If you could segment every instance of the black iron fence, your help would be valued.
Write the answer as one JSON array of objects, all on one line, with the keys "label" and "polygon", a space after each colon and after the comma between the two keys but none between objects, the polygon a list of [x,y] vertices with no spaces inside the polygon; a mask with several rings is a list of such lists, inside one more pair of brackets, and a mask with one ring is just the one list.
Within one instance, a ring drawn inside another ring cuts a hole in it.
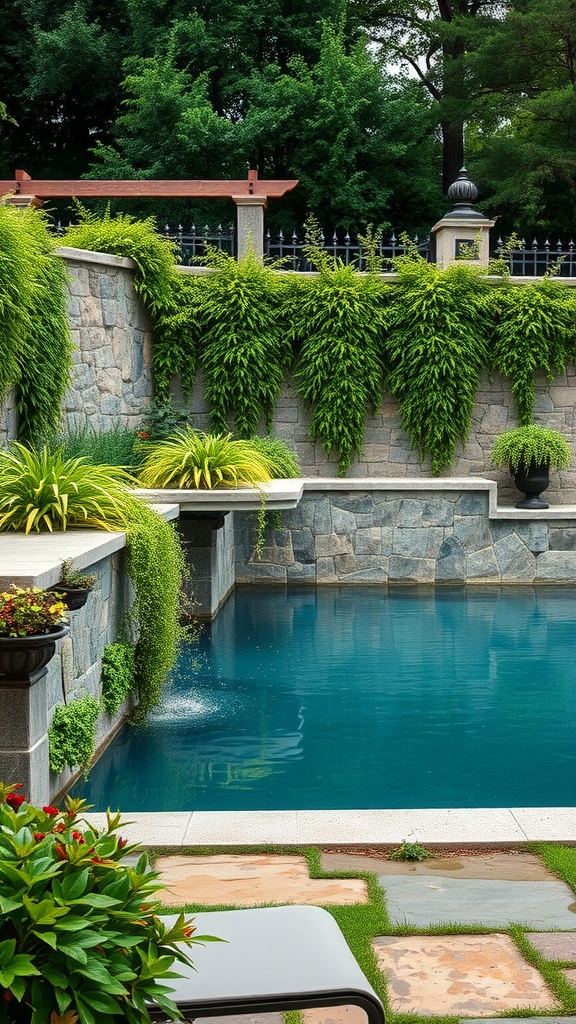
[{"label": "black iron fence", "polygon": [[553,274],[560,277],[569,278],[576,277],[576,257],[575,244],[572,240],[567,244],[559,240],[554,244],[547,239],[541,244],[535,237],[531,244],[527,244],[524,238],[518,241],[518,245],[510,245],[505,243],[499,238],[493,254],[496,258],[502,258],[507,262],[511,274],[515,276],[534,277],[541,277],[547,274]]},{"label": "black iron fence", "polygon": [[[268,231],[264,240],[264,251],[266,256],[276,260],[283,260],[286,269],[303,272],[310,271],[314,269],[304,254],[303,249],[305,245],[304,239],[298,237],[297,233],[287,236],[281,230],[274,237]],[[353,264],[361,270],[366,269],[367,255],[360,239],[351,237],[348,232],[338,234],[335,230],[332,237],[327,239],[323,232],[320,236],[320,245],[323,251],[336,258],[341,259],[345,265]],[[387,237],[382,234],[375,239],[374,252],[383,261],[382,266],[384,271],[393,271],[393,260],[407,251],[407,244],[414,245],[423,256],[429,258],[429,239],[422,241],[416,236],[408,243],[404,236],[399,240],[394,233]]]},{"label": "black iron fence", "polygon": [[164,229],[164,236],[174,241],[178,248],[182,264],[190,265],[198,258],[204,256],[208,245],[235,257],[237,252],[236,243],[236,234],[234,225],[230,224],[226,229],[220,224],[215,229],[206,224],[203,229],[198,229],[193,223],[187,231],[181,224],[176,227],[171,227],[167,224]]}]

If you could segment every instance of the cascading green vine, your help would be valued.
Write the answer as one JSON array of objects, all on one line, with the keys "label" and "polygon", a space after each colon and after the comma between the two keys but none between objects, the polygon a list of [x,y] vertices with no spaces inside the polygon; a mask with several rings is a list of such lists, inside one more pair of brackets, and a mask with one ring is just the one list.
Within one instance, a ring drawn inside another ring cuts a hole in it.
[{"label": "cascading green vine", "polygon": [[385,298],[390,292],[374,274],[360,275],[353,267],[321,260],[319,278],[302,282],[295,292],[290,305],[290,317],[293,335],[300,344],[300,352],[294,377],[297,391],[301,398],[312,407],[310,434],[312,440],[320,439],[327,455],[336,450],[339,463],[339,476],[345,473],[355,455],[360,456],[367,412],[375,412],[381,400],[383,377],[382,350],[382,330],[385,319]]},{"label": "cascading green vine", "polygon": [[456,263],[443,272],[436,266],[410,257],[397,260],[401,286],[392,303],[385,351],[389,369],[388,382],[391,392],[399,400],[403,427],[421,459],[430,454],[433,474],[437,475],[453,462],[457,441],[465,442],[468,436],[479,377],[487,362],[491,322],[487,283],[476,269]]},{"label": "cascading green vine", "polygon": [[526,426],[532,422],[535,400],[535,374],[539,371],[544,373],[548,382],[552,384],[555,374],[564,373],[567,359],[574,358],[574,342],[576,334],[576,301],[572,291],[553,279],[546,279],[536,284],[517,286],[505,284],[491,296],[496,322],[495,338],[492,354],[492,365],[508,379],[516,403],[519,425]]},{"label": "cascading green vine", "polygon": [[100,713],[100,702],[89,694],[81,698],[55,708],[53,719],[48,731],[49,745],[49,761],[52,771],[59,773],[67,766],[72,769],[79,766],[85,774],[88,770],[94,751],[97,721]]},{"label": "cascading green vine", "polygon": [[102,688],[101,705],[108,714],[113,714],[117,712],[123,703],[136,688],[136,676],[135,649],[134,645],[126,640],[118,640],[103,649],[102,656],[101,681]]},{"label": "cascading green vine", "polygon": [[66,277],[64,265],[54,252],[56,244],[47,229],[45,216],[32,209],[19,209],[0,203],[0,345],[2,357],[0,361],[0,403],[11,385],[16,387],[16,400],[19,418],[19,436],[26,441],[58,427],[61,402],[70,379],[72,349],[65,291]]},{"label": "cascading green vine", "polygon": [[131,499],[127,507],[127,535],[126,570],[135,590],[133,613],[137,631],[135,662],[139,701],[131,719],[138,724],[144,722],[148,711],[159,702],[163,682],[175,662],[179,644],[187,635],[186,629],[179,624],[183,610],[183,581],[188,575],[184,554],[174,527],[159,516],[157,512],[138,499]]},{"label": "cascading green vine", "polygon": [[209,404],[212,429],[217,433],[230,430],[229,417],[233,417],[236,432],[243,437],[249,437],[255,433],[262,416],[270,429],[275,405],[286,371],[292,360],[292,350],[287,330],[282,320],[282,302],[285,292],[284,279],[258,260],[252,251],[237,262],[223,252],[212,252],[208,258],[210,264],[218,269],[218,273],[206,276],[199,294],[198,321],[200,335],[199,360],[203,375],[205,394]]}]

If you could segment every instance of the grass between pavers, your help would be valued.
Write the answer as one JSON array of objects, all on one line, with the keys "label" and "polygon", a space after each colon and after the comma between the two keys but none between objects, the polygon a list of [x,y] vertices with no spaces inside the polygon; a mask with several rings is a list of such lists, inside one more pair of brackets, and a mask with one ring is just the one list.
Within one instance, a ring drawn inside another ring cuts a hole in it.
[{"label": "grass between pavers", "polygon": [[[320,849],[316,847],[262,845],[235,847],[166,847],[148,851],[152,863],[160,856],[211,856],[225,854],[260,854],[299,855],[305,858],[311,878],[352,878],[365,880],[369,903],[342,906],[330,904],[323,907],[336,919],[359,965],[382,1001],[385,1009],[387,1024],[456,1024],[463,1017],[447,1016],[424,1017],[414,1014],[394,1013],[389,1003],[385,976],[378,968],[372,942],[376,936],[391,935],[493,934],[494,929],[481,925],[472,926],[447,923],[420,929],[409,924],[393,925],[388,917],[384,893],[378,881],[378,873],[365,871],[326,871],[321,868]],[[498,932],[510,935],[524,959],[540,973],[562,1006],[549,1011],[523,1007],[491,1016],[504,1018],[525,1017],[553,1017],[576,1014],[576,987],[570,985],[561,969],[576,965],[573,961],[548,961],[531,944],[526,936],[527,932],[536,930],[513,925],[507,929],[499,927]],[[527,844],[526,849],[541,856],[546,866],[576,892],[576,849],[547,843]],[[236,905],[218,905],[186,904],[180,907],[169,906],[171,912],[183,911],[191,913],[238,909]],[[302,1016],[298,1010],[284,1014],[286,1024],[301,1024]],[[264,901],[250,907],[263,907],[274,905]]]}]

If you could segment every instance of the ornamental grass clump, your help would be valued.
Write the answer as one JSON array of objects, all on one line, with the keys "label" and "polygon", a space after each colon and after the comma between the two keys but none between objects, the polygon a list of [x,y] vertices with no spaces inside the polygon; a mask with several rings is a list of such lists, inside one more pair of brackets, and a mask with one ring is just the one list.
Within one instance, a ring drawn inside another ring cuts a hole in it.
[{"label": "ornamental grass clump", "polygon": [[0,530],[12,529],[30,532],[64,530],[69,526],[81,526],[112,530],[119,529],[126,522],[128,486],[133,485],[133,479],[119,467],[93,465],[84,458],[65,459],[61,452],[52,453],[46,448],[38,451],[14,441],[8,450],[0,451]]},{"label": "ornamental grass clump", "polygon": [[546,465],[556,469],[568,468],[572,461],[572,453],[569,445],[561,433],[553,429],[530,424],[506,432],[497,437],[491,452],[491,461],[498,466],[509,465],[512,471],[517,472],[521,467],[527,471],[531,465],[537,466]]},{"label": "ornamental grass clump", "polygon": [[187,633],[179,624],[184,611],[182,606],[183,580],[187,573],[183,552],[175,529],[147,504],[129,491],[135,480],[117,466],[95,466],[81,457],[67,460],[60,452],[50,453],[47,448],[37,452],[20,444],[13,444],[9,450],[0,452],[0,530],[44,531],[65,530],[70,527],[94,527],[111,531],[126,531],[126,571],[136,591],[131,619],[135,636],[139,702],[135,716],[142,720],[148,709],[158,701],[162,684],[175,659],[180,641]]},{"label": "ornamental grass clump", "polygon": [[0,1019],[5,1024],[76,1024],[111,1024],[122,1019],[131,1024],[150,1024],[149,1006],[154,1003],[171,1020],[182,1016],[170,996],[170,980],[178,976],[178,964],[190,966],[189,946],[209,940],[209,936],[194,936],[194,924],[181,913],[174,924],[168,927],[160,918],[158,873],[150,870],[144,852],[133,867],[121,862],[142,848],[119,836],[120,815],[107,812],[105,828],[98,829],[81,818],[87,807],[85,801],[66,798],[64,810],[46,804],[41,810],[28,803],[19,785],[0,785],[0,982],[3,986]]},{"label": "ornamental grass clump", "polygon": [[0,637],[19,637],[48,634],[61,624],[66,622],[67,605],[53,593],[37,588],[21,588],[13,586],[11,592],[0,592]]},{"label": "ornamental grass clump", "polygon": [[251,441],[238,439],[233,441],[231,434],[206,434],[189,427],[175,432],[171,437],[146,447],[146,454],[139,471],[140,480],[144,487],[207,489],[254,486],[271,481],[271,475],[268,460]]}]

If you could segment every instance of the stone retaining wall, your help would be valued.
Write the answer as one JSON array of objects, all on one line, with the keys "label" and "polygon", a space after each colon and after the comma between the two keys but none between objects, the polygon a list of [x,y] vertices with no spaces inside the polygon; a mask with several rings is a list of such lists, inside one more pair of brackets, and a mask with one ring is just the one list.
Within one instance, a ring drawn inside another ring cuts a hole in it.
[{"label": "stone retaining wall", "polygon": [[58,252],[65,260],[70,280],[70,319],[75,350],[72,386],[65,396],[62,413],[64,427],[69,429],[87,422],[99,429],[107,429],[120,420],[125,425],[136,425],[141,421],[143,410],[152,395],[151,350],[152,338],[150,322],[133,288],[134,265],[131,260],[62,247]]},{"label": "stone retaining wall", "polygon": [[[443,477],[482,476],[497,480],[499,488],[499,501],[503,504],[513,504],[520,498],[506,469],[498,469],[491,465],[489,456],[495,437],[503,431],[517,426],[514,405],[507,381],[498,374],[489,375],[486,371],[481,378],[472,418],[472,428],[466,446],[458,445],[454,464],[444,473]],[[402,428],[398,404],[387,395],[374,416],[367,416],[362,460],[355,459],[347,473],[350,478],[368,477],[431,477],[431,470],[429,458],[421,463],[417,453],[410,449],[408,439]],[[337,460],[327,457],[320,443],[312,444],[309,439],[310,411],[304,409],[291,381],[286,381],[276,407],[272,432],[289,442],[298,452],[303,477],[329,477],[337,475]],[[535,419],[537,423],[559,429],[576,451],[576,369],[570,365],[565,375],[558,376],[550,386],[542,375],[538,378]],[[576,466],[551,474],[551,484],[546,496],[551,503],[576,504]],[[194,424],[201,429],[209,429],[209,410],[204,398],[202,379],[198,374],[190,405]],[[175,388],[175,400],[182,401],[181,393]],[[265,426],[262,422],[260,431],[265,432]]]},{"label": "stone retaining wall", "polygon": [[574,520],[490,520],[488,494],[479,492],[402,491],[401,486],[396,490],[306,490],[297,508],[283,512],[281,530],[270,525],[260,561],[254,557],[254,521],[249,516],[236,512],[236,582],[303,583],[315,584],[331,583],[444,582],[551,582],[576,580],[576,532]]}]

